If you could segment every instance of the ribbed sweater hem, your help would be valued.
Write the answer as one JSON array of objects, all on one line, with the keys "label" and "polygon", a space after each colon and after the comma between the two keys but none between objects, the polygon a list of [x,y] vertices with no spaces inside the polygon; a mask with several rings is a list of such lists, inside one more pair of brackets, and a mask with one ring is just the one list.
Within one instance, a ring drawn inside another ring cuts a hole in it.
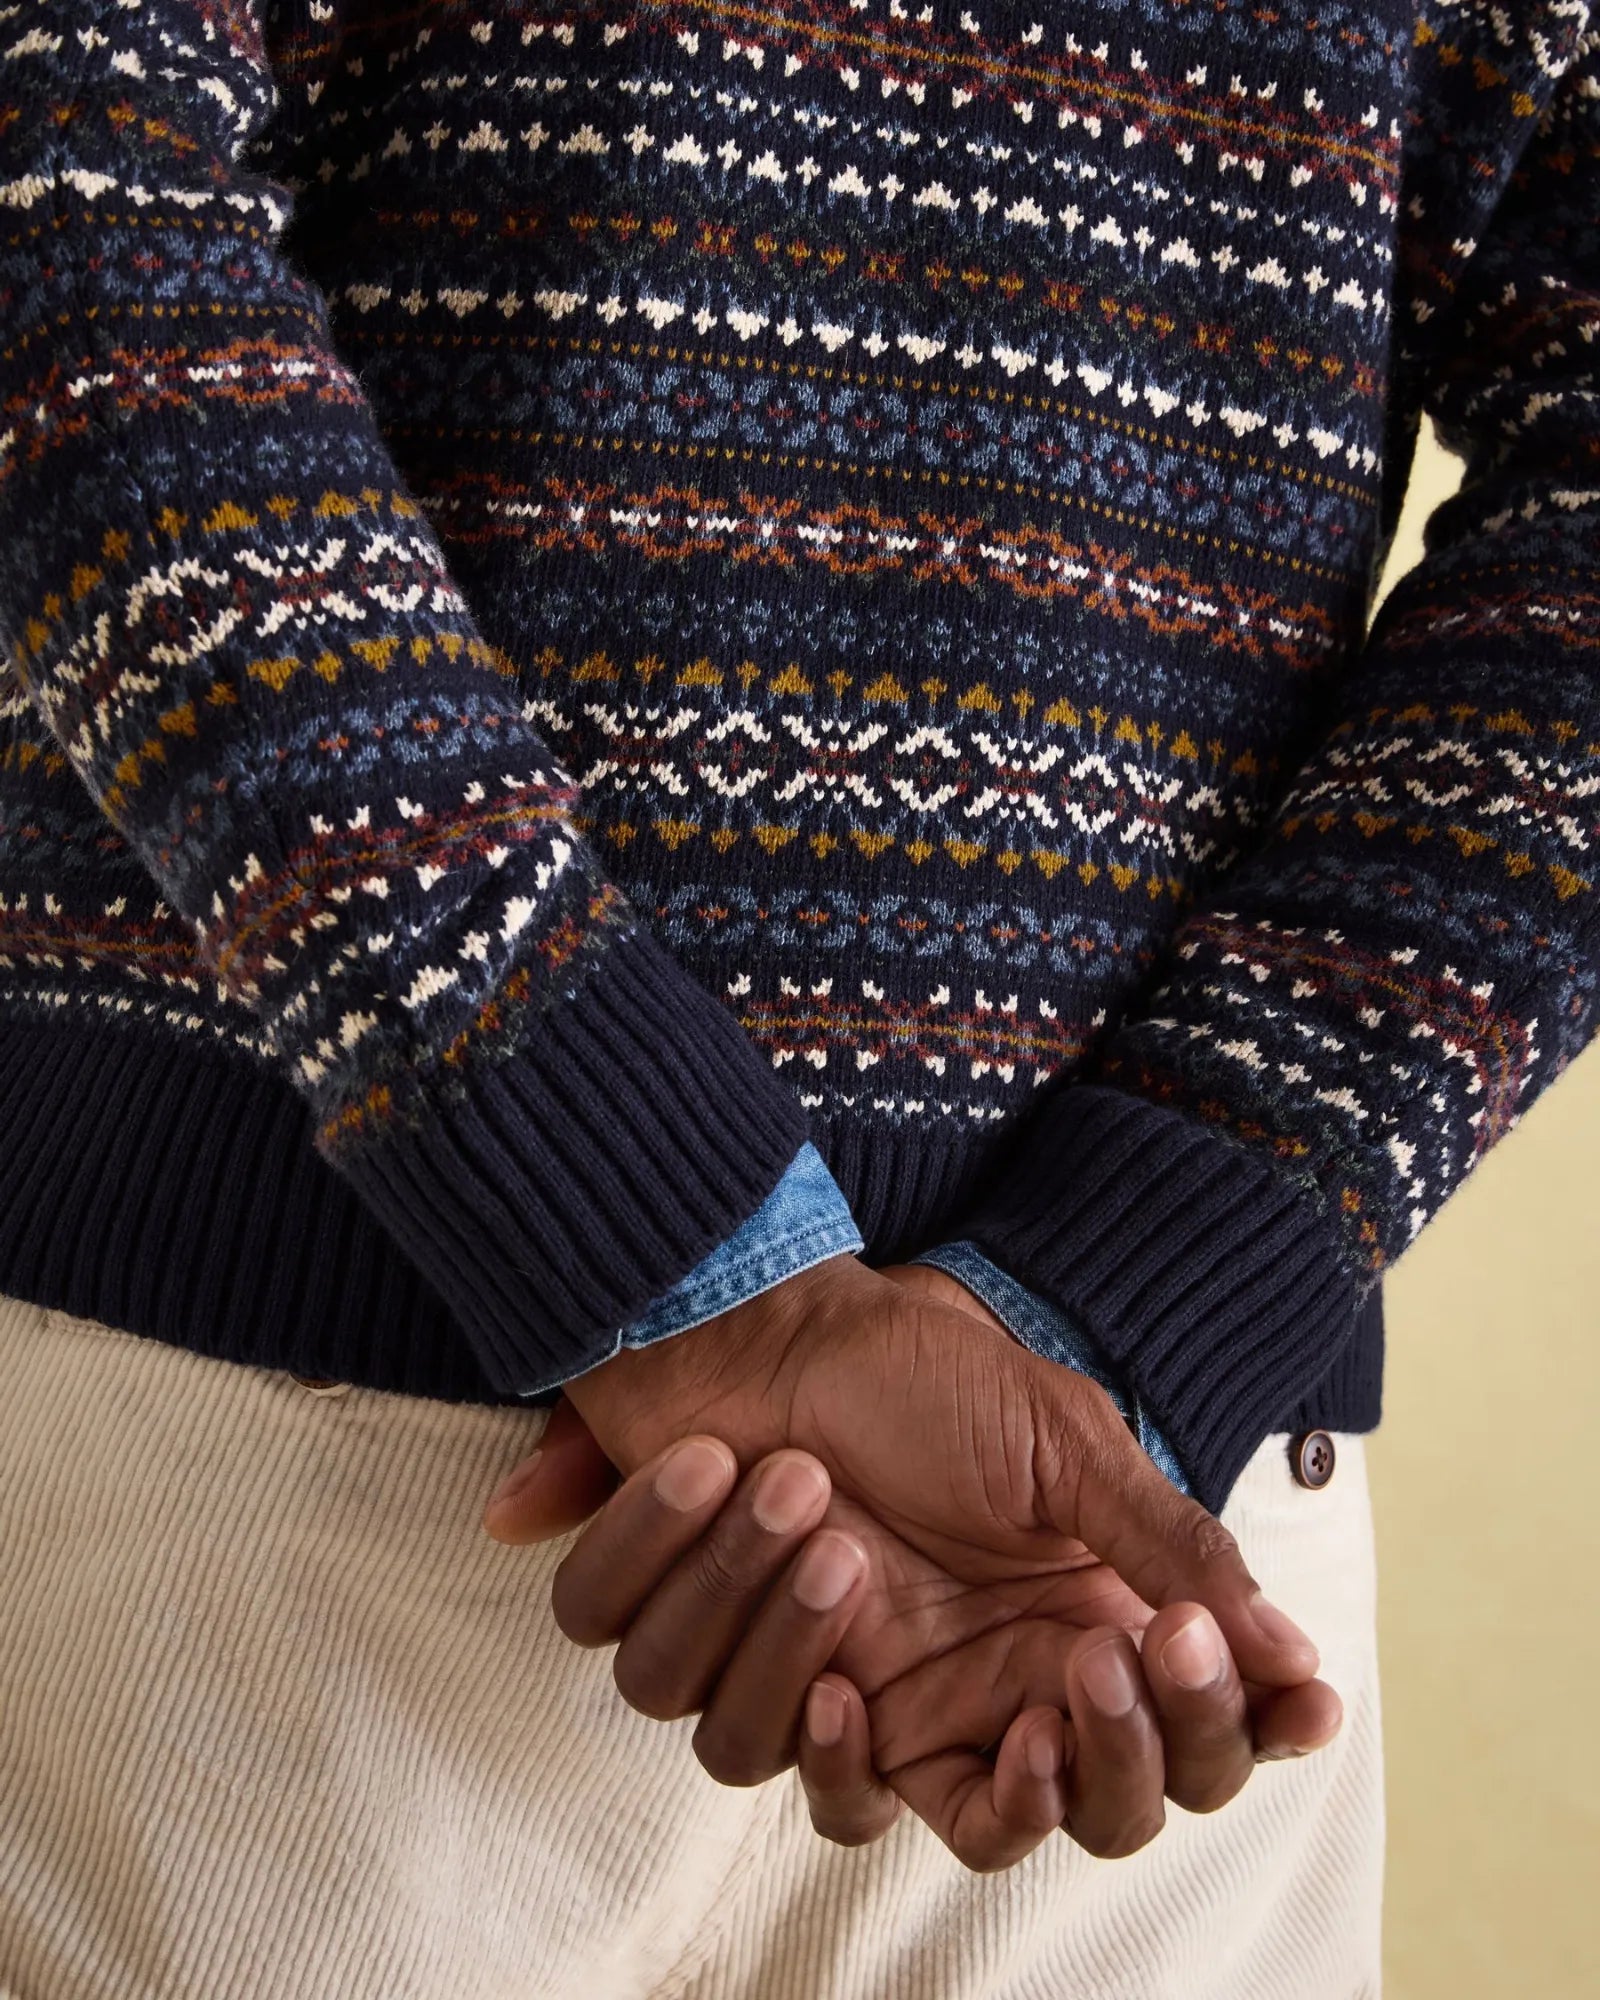
[{"label": "ribbed sweater hem", "polygon": [[1283,1428],[1372,1429],[1381,1411],[1382,1306],[1357,1286],[1340,1253],[1338,1235],[1311,1192],[1266,1159],[1194,1120],[1121,1090],[1086,1084],[1062,1091],[1018,1139],[1004,1170],[964,1221],[962,1232],[1027,1285],[1075,1317],[1150,1406],[1205,1506],[1219,1512],[1236,1478],[1266,1435]]},{"label": "ribbed sweater hem", "polygon": [[646,931],[611,944],[572,999],[557,998],[524,1027],[514,1051],[497,1060],[476,1059],[408,1106],[406,1120],[338,1158],[338,1171],[449,1302],[493,1385],[522,1396],[558,1385],[615,1353],[618,1335],[761,1207],[807,1137],[804,1112],[734,1021]]},{"label": "ribbed sweater hem", "polygon": [[[107,1023],[6,1020],[0,1032],[0,1292],[213,1356],[446,1401],[509,1402],[521,1397],[493,1382],[455,1312],[343,1177],[314,1150],[309,1113],[283,1082],[248,1057]],[[1075,1235],[1049,1229],[1043,1185],[1011,1207],[1017,1175],[990,1165],[990,1150],[875,1126],[830,1124],[813,1136],[853,1208],[872,1262],[901,1260],[964,1232],[1024,1281],[1083,1314],[1086,1326],[1133,1375],[1161,1418],[1203,1463],[1210,1504],[1221,1504],[1246,1436],[1281,1429],[1371,1430],[1379,1421],[1383,1341],[1381,1298],[1376,1292],[1325,1330],[1324,1369],[1314,1388],[1286,1393],[1271,1340],[1230,1338],[1208,1367],[1192,1335],[1158,1340],[1162,1317],[1109,1309],[1158,1295],[1117,1274],[1116,1237],[1084,1265],[1066,1255]],[[1084,1087],[1062,1095],[1083,1102],[1123,1095]],[[1203,1151],[1224,1143],[1180,1120]],[[1244,1371],[1252,1357],[1266,1378],[1256,1386]],[[1057,1202],[1055,1221],[1072,1220],[1072,1204]],[[1308,1342],[1284,1341],[1306,1365]],[[1230,1396],[1245,1418],[1230,1423]]]},{"label": "ribbed sweater hem", "polygon": [[313,1147],[310,1114],[287,1086],[248,1058],[103,1024],[7,1022],[0,1031],[0,1291],[215,1357],[455,1402],[499,1402],[467,1340],[438,1294]]}]

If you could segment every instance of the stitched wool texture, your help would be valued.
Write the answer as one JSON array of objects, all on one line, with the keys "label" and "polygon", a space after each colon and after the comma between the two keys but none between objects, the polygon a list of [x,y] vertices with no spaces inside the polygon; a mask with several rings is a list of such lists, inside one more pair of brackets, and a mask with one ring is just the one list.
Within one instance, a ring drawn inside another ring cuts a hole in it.
[{"label": "stitched wool texture", "polygon": [[[1585,0],[1529,5],[924,5],[858,0],[773,5],[136,5],[25,6],[0,50],[5,574],[0,587],[0,1037],[122,1035],[135,1071],[175,1045],[301,1098],[331,1181],[456,1310],[497,1390],[555,1382],[755,1208],[809,1130],[883,1257],[961,1232],[1086,1321],[1206,1467],[1214,1500],[1266,1431],[1340,1362],[1379,1274],[1592,1032],[1595,990],[1600,44]],[[1469,465],[1369,638],[1368,602],[1424,408]]]}]

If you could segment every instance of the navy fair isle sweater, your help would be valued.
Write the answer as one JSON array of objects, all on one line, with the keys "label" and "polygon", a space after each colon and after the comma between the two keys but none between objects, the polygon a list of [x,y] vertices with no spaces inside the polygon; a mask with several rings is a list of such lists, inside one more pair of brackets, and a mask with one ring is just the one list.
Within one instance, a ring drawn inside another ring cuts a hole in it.
[{"label": "navy fair isle sweater", "polygon": [[[1587,0],[1276,0],[969,1],[22,0],[0,13],[0,1288],[209,1351],[431,1395],[507,1397],[572,1376],[760,1207],[806,1138],[827,1158],[875,1261],[962,1239],[1089,1331],[1155,1415],[1211,1506],[1273,1428],[1376,1421],[1380,1273],[1592,1032],[1600,902],[1600,42]],[[1425,409],[1468,469],[1367,637],[1369,597]]]}]

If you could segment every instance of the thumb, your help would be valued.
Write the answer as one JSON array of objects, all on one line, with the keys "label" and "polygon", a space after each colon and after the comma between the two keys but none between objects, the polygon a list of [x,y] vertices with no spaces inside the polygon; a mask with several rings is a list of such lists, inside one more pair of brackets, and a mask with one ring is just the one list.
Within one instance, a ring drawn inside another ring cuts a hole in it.
[{"label": "thumb", "polygon": [[1313,1678],[1320,1660],[1314,1641],[1262,1594],[1232,1534],[1214,1515],[1175,1488],[1153,1464],[1107,1397],[1104,1413],[1095,1412],[1095,1436],[1073,1472],[1076,1489],[1073,1521],[1055,1524],[1080,1538],[1154,1609],[1182,1601],[1203,1604],[1217,1621],[1242,1677],[1268,1687],[1291,1687]]},{"label": "thumb", "polygon": [[574,1406],[563,1396],[554,1407],[536,1450],[516,1466],[487,1502],[483,1519],[485,1529],[493,1538],[509,1544],[523,1545],[551,1539],[576,1528],[606,1502],[618,1482],[618,1475]]}]

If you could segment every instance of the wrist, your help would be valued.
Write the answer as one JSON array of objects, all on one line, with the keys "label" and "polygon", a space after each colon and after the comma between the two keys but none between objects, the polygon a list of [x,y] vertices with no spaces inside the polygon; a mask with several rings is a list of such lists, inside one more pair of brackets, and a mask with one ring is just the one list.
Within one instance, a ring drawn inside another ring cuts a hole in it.
[{"label": "wrist", "polygon": [[781,1281],[759,1295],[684,1332],[639,1348],[626,1348],[566,1385],[566,1394],[614,1464],[628,1474],[665,1445],[701,1428],[726,1441],[745,1467],[788,1441],[793,1395],[802,1352],[815,1342],[833,1316],[820,1310],[821,1304],[855,1279],[871,1277],[853,1255],[841,1254]]}]

